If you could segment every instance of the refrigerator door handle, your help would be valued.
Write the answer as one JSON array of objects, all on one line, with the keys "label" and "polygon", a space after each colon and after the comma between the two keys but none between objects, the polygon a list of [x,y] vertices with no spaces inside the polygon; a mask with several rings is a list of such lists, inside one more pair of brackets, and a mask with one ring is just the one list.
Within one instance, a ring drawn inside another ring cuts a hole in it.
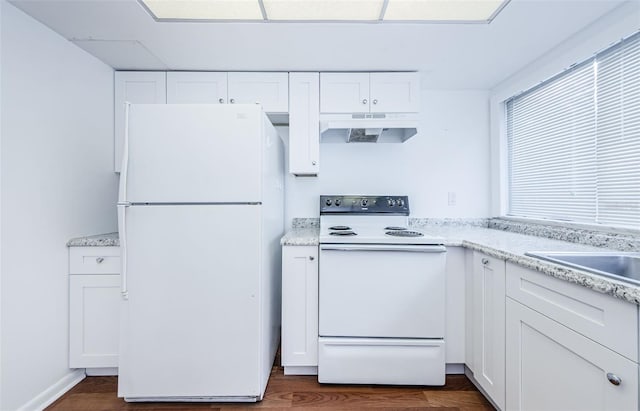
[{"label": "refrigerator door handle", "polygon": [[121,169],[120,182],[119,203],[127,203],[127,184],[128,174],[129,152],[129,116],[131,103],[127,102],[125,104],[125,128],[123,150]]},{"label": "refrigerator door handle", "polygon": [[118,210],[118,223],[121,258],[121,295],[124,300],[128,300],[127,275],[127,259],[126,214],[127,209],[129,206],[125,204],[119,204],[117,208]]}]

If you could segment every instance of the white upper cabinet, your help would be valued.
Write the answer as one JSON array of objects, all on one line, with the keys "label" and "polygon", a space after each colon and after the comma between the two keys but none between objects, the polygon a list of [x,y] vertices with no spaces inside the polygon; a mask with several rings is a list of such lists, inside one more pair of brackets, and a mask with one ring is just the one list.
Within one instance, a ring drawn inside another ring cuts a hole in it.
[{"label": "white upper cabinet", "polygon": [[396,112],[419,112],[420,96],[419,73],[370,73],[370,99],[371,101],[370,112],[383,112],[387,113]]},{"label": "white upper cabinet", "polygon": [[230,72],[228,75],[228,102],[232,104],[261,104],[265,112],[270,113],[286,113],[289,111],[288,80],[288,73],[270,73],[266,72],[262,73],[248,72]]},{"label": "white upper cabinet", "polygon": [[319,73],[289,73],[289,90],[291,106],[290,113],[288,146],[289,150],[289,173],[299,176],[317,175],[319,171]]},{"label": "white upper cabinet", "polygon": [[420,90],[419,73],[413,72],[403,73],[321,73],[320,77],[321,87],[321,95],[320,112],[325,113],[373,113],[377,112],[392,113],[407,113],[419,111]]},{"label": "white upper cabinet", "polygon": [[227,72],[167,72],[167,104],[222,104],[227,103]]},{"label": "white upper cabinet", "polygon": [[320,73],[320,82],[321,86],[320,93],[321,98],[320,109],[321,113],[348,113],[369,112],[369,73]]},{"label": "white upper cabinet", "polygon": [[152,103],[167,104],[261,104],[265,113],[286,114],[289,110],[288,72],[240,72],[236,73],[218,72],[137,72],[115,71],[115,134],[114,171],[120,172],[125,130],[125,102],[147,104]]},{"label": "white upper cabinet", "polygon": [[114,127],[115,139],[114,162],[114,170],[118,173],[120,170],[124,143],[125,125],[125,103],[166,104],[166,74],[163,72],[128,72],[116,71],[114,79],[115,84],[114,97]]}]

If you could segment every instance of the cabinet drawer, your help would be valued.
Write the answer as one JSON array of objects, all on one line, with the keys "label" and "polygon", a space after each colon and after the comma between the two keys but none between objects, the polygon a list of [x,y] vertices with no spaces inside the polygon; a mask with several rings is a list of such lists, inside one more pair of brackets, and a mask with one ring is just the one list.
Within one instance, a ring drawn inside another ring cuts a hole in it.
[{"label": "cabinet drawer", "polygon": [[638,309],[636,305],[615,298],[589,289],[582,286],[554,278],[549,276],[508,262],[506,280],[506,292],[508,296],[587,337],[636,362],[638,361]]},{"label": "cabinet drawer", "polygon": [[121,270],[121,266],[120,251],[119,247],[72,247],[70,250],[70,274],[119,274]]}]

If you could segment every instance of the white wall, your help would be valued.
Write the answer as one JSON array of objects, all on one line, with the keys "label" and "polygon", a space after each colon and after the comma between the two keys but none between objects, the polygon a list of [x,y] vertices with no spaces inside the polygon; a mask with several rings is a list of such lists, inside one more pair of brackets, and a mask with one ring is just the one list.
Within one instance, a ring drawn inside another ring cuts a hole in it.
[{"label": "white wall", "polygon": [[14,410],[26,404],[44,391],[69,377],[68,358],[68,264],[66,241],[73,236],[115,231],[116,176],[112,173],[113,143],[113,72],[110,68],[4,1],[0,0],[2,9],[1,138],[1,305],[2,337],[1,346],[2,410]]},{"label": "white wall", "polygon": [[574,64],[585,60],[614,43],[640,30],[640,1],[630,1],[612,11],[577,33],[522,70],[494,87],[491,91],[491,177],[492,188],[491,209],[492,215],[503,215],[506,211],[507,204],[506,197],[506,140],[503,102],[514,95],[531,88],[541,82],[561,72]]},{"label": "white wall", "polygon": [[[289,223],[293,217],[317,217],[319,212],[319,194],[393,194],[409,196],[412,217],[489,217],[489,95],[487,91],[475,90],[423,90],[421,104],[422,117],[418,134],[402,144],[321,144],[320,161],[320,176],[316,178],[298,178],[288,175],[286,181],[285,222]],[[448,192],[456,192],[456,206],[448,206]]]}]

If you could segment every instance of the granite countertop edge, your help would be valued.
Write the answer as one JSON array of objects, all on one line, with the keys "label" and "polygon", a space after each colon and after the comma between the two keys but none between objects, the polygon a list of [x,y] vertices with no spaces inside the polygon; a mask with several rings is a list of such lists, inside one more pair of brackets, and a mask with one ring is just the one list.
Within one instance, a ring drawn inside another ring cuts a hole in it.
[{"label": "granite countertop edge", "polygon": [[[522,254],[509,251],[494,245],[488,245],[479,240],[467,240],[464,235],[455,235],[449,236],[444,236],[444,246],[461,246],[527,268],[537,271],[555,278],[580,285],[598,292],[610,295],[616,298],[640,305],[640,287],[635,285],[600,276],[599,275],[576,269],[559,265]],[[318,228],[292,228],[281,238],[281,246],[319,246],[319,232]],[[503,231],[487,228],[475,228],[491,234],[500,236]],[[519,236],[532,237],[524,234],[515,234]]]},{"label": "granite countertop edge", "polygon": [[117,232],[111,232],[113,233],[108,233],[75,238],[71,239],[66,243],[67,247],[119,247],[120,243],[119,241],[119,237]]},{"label": "granite countertop edge", "polygon": [[[476,235],[470,236],[460,233],[450,232],[443,235],[445,246],[460,246],[483,253],[487,255],[531,269],[562,280],[577,284],[596,291],[633,303],[640,305],[640,286],[604,277],[584,271],[567,267],[524,255],[524,253],[510,251],[498,245],[491,245],[489,239],[485,242],[481,239],[472,239],[468,237],[476,237],[478,233],[488,236],[501,236],[515,235],[521,238],[535,238],[524,234],[515,234],[489,228],[482,228],[478,227],[473,229]],[[286,232],[279,242],[283,246],[319,246],[319,226],[306,226],[293,228]],[[103,234],[76,238],[68,240],[67,247],[119,247],[118,233]],[[548,240],[555,243],[559,240]],[[608,250],[603,247],[598,250]],[[562,242],[568,245],[572,243]],[[591,246],[589,250],[595,250]]]}]

